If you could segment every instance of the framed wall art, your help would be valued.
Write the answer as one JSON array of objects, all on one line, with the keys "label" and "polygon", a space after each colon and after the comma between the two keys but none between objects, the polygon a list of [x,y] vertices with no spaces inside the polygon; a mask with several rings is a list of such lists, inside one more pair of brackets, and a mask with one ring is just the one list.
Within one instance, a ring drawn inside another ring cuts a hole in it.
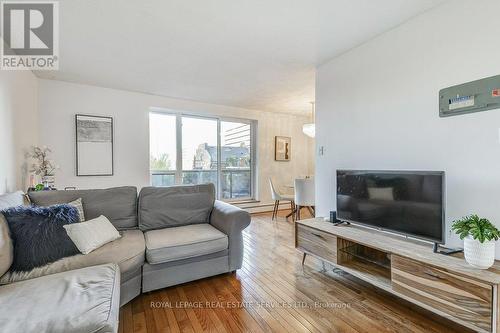
[{"label": "framed wall art", "polygon": [[291,137],[279,136],[275,136],[275,160],[278,161],[290,161],[291,155]]},{"label": "framed wall art", "polygon": [[76,172],[77,176],[113,176],[113,118],[109,117],[77,114],[75,117],[76,131]]}]

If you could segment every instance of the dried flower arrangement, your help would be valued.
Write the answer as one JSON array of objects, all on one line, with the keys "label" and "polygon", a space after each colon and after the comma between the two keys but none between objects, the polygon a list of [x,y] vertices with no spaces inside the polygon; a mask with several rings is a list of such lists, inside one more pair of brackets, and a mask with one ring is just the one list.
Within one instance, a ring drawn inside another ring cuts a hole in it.
[{"label": "dried flower arrangement", "polygon": [[48,156],[52,151],[48,147],[44,146],[43,147],[33,146],[27,154],[27,158],[28,157],[36,161],[31,165],[30,171],[36,175],[43,177],[48,176],[53,176],[55,171],[59,168],[54,162],[54,161],[48,158]]}]

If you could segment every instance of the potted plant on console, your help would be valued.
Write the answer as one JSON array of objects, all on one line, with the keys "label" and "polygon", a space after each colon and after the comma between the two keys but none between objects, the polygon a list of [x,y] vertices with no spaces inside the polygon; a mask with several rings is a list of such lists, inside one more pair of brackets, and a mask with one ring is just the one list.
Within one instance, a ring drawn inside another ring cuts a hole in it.
[{"label": "potted plant on console", "polygon": [[495,258],[495,241],[499,239],[500,235],[500,231],[486,218],[481,218],[477,215],[474,214],[453,222],[452,228],[460,237],[460,239],[464,240],[464,253],[466,261],[473,266],[482,269],[487,269],[493,265]]}]

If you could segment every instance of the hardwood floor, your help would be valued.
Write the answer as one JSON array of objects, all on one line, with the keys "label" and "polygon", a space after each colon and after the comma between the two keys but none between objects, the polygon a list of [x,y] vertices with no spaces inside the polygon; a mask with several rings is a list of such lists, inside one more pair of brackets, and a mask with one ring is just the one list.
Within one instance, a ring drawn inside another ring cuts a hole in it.
[{"label": "hardwood floor", "polygon": [[234,274],[229,273],[160,290],[143,294],[121,308],[119,332],[285,332],[289,333],[298,332],[467,332],[468,330],[372,287],[351,276],[308,256],[305,265],[301,265],[302,256],[293,246],[293,223],[285,221],[284,217],[288,212],[280,211],[278,221],[271,221],[271,213],[252,216],[252,224],[244,232],[245,250],[243,267]]}]

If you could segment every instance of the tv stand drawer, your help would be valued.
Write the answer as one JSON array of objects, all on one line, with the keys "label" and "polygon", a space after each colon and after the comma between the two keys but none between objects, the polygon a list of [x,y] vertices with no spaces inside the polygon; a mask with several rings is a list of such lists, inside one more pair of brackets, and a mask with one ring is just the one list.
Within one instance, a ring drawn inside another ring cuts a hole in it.
[{"label": "tv stand drawer", "polygon": [[296,247],[332,263],[337,263],[337,237],[331,234],[305,226],[296,223]]},{"label": "tv stand drawer", "polygon": [[[492,313],[493,289],[491,285],[486,284],[456,275],[413,260],[394,255],[393,254],[391,271],[392,273],[392,287],[395,292],[402,294],[411,298],[451,317],[468,322],[482,330],[492,331]],[[442,260],[446,260],[445,256]]]}]

